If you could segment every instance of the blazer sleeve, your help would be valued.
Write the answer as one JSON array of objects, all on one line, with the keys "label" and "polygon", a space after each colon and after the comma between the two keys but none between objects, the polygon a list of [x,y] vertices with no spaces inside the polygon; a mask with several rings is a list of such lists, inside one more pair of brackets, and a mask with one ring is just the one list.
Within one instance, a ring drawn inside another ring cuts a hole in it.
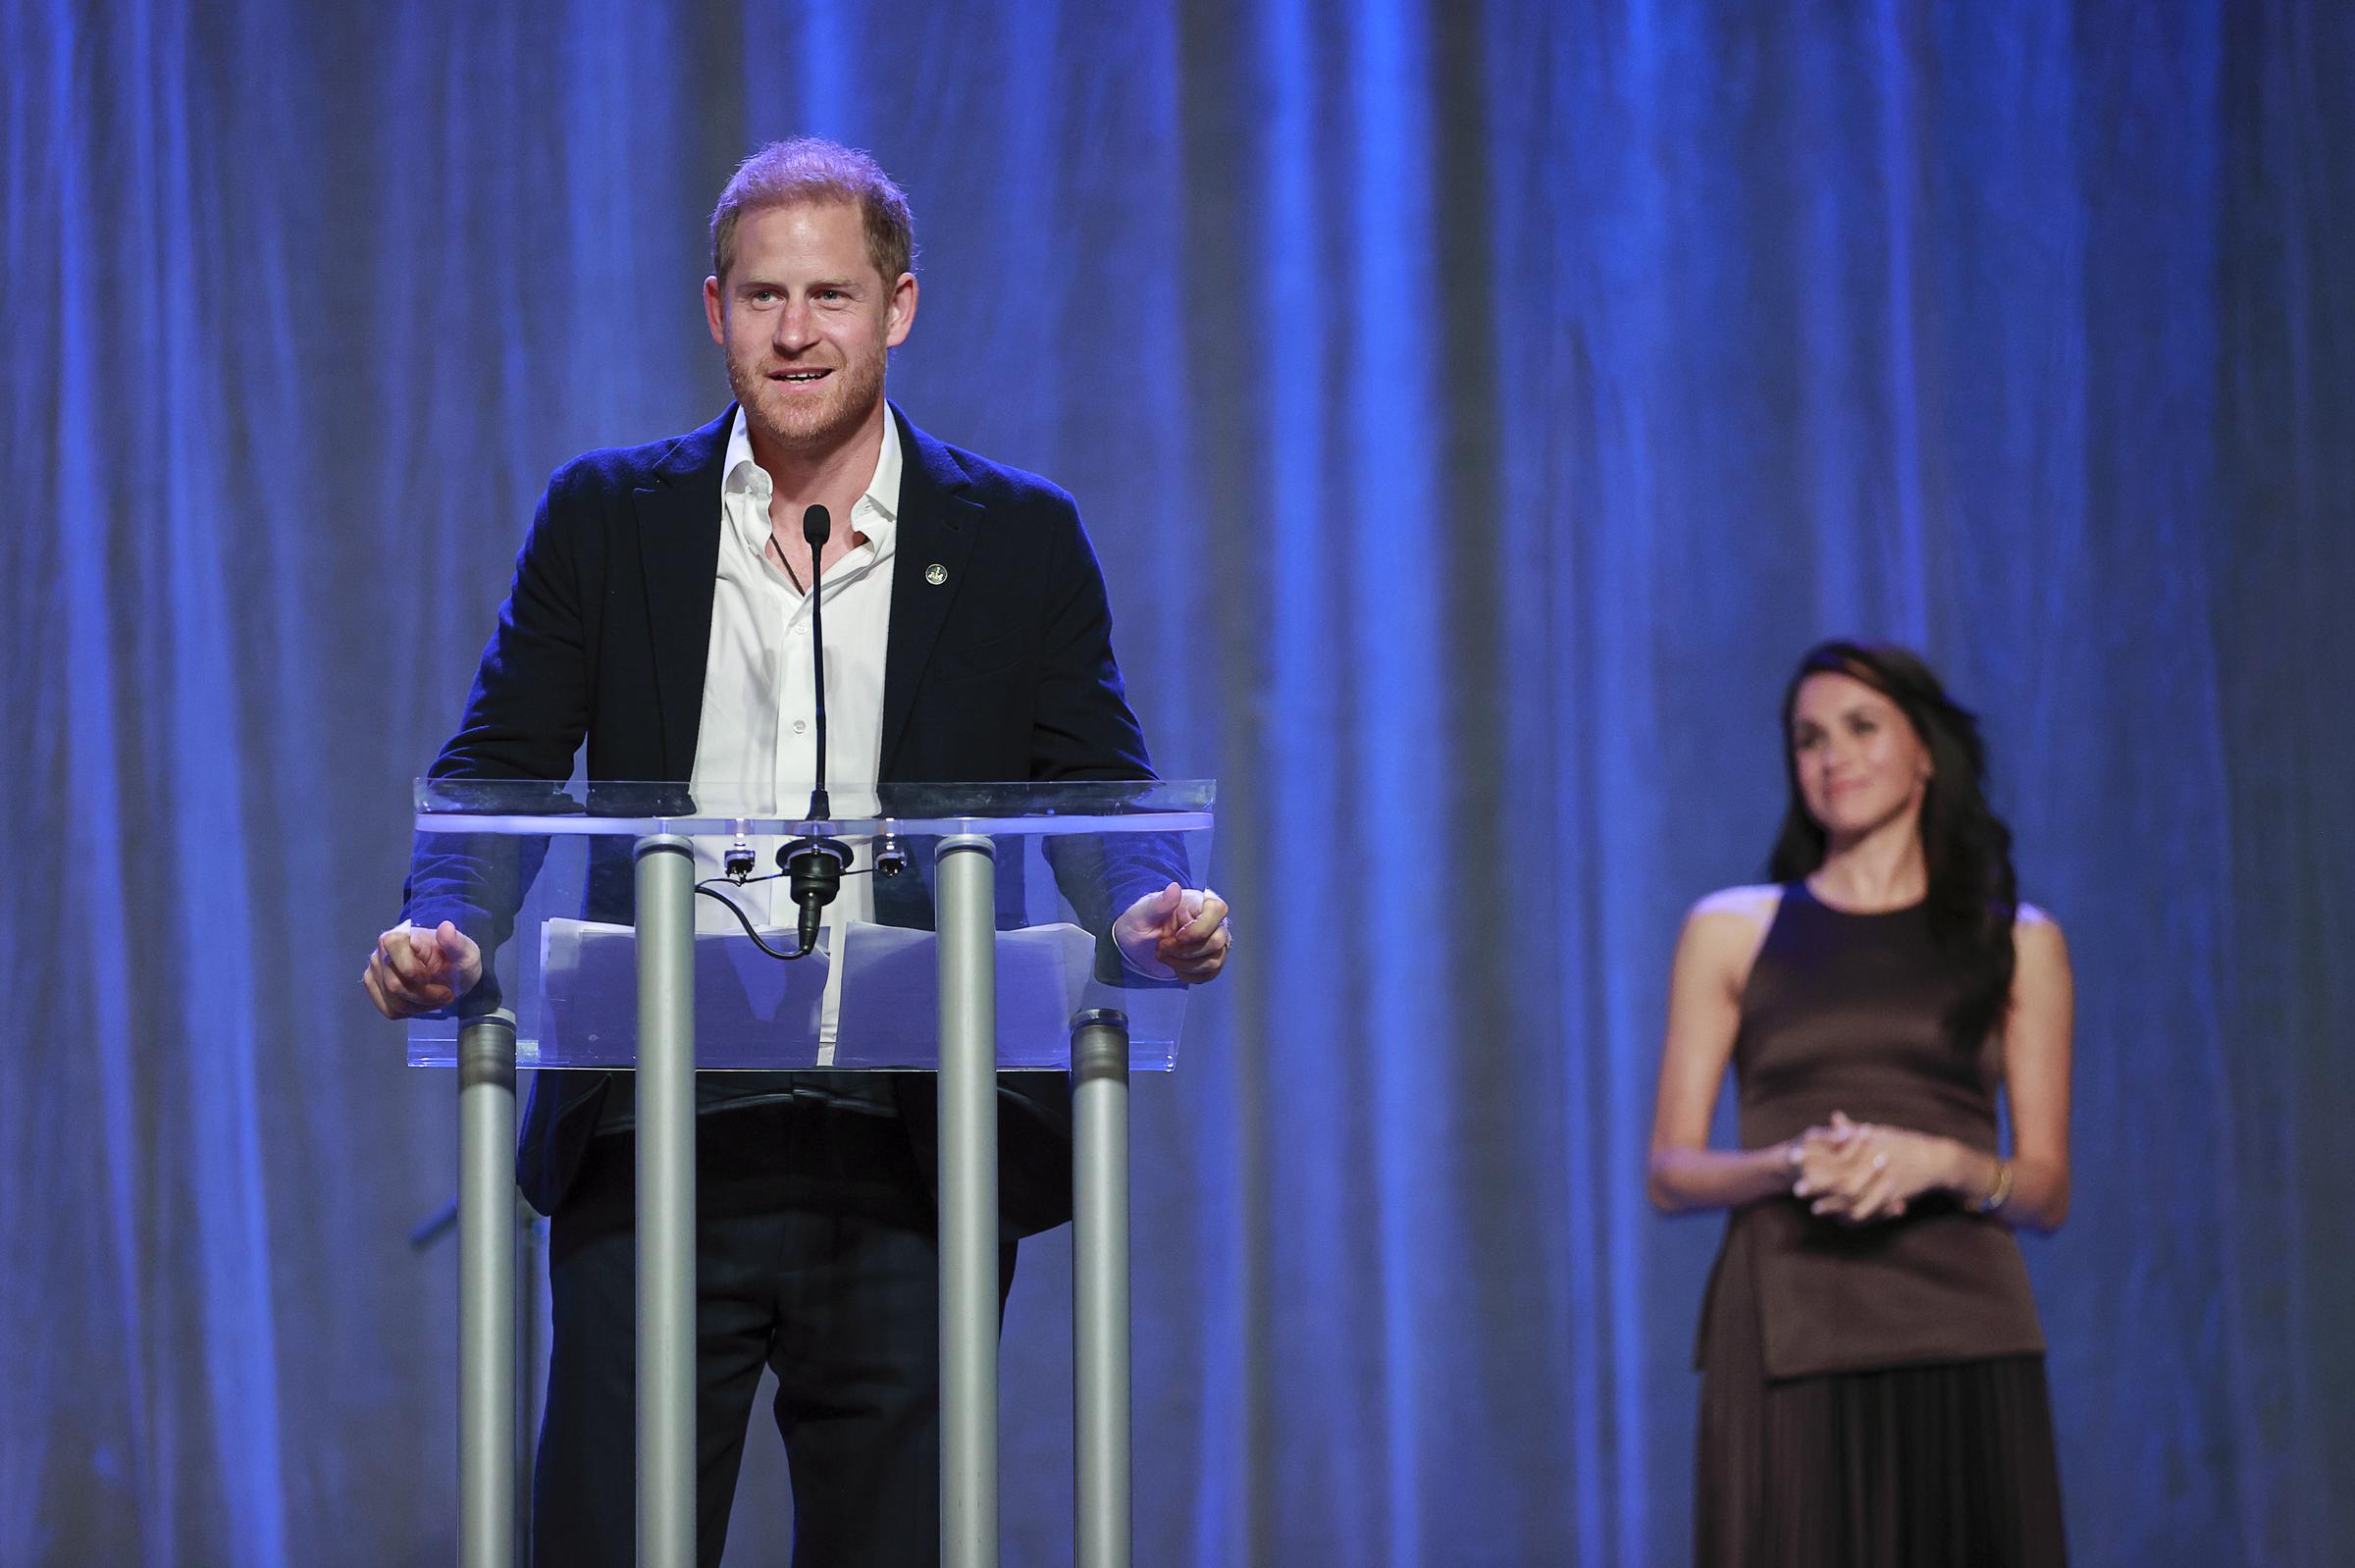
[{"label": "blazer sleeve", "polygon": [[[561,471],[548,487],[517,558],[510,589],[482,656],[461,722],[428,771],[437,780],[545,780],[550,810],[578,809],[559,799],[587,728],[591,698],[588,622],[583,608],[597,601],[584,591],[577,508],[564,505],[565,476]],[[485,983],[455,1005],[463,1016],[487,1011],[499,1000],[490,957],[508,940],[516,914],[548,852],[546,837],[417,833],[403,898],[403,917],[423,926],[449,919],[484,947]]]},{"label": "blazer sleeve", "polygon": [[1040,668],[1032,718],[1032,777],[1039,780],[1150,779],[1155,777],[1141,728],[1128,703],[1111,644],[1112,617],[1103,573],[1070,496],[1054,492],[1057,515],[1048,541],[1051,553],[1044,576],[1050,584],[1040,640]]},{"label": "blazer sleeve", "polygon": [[[1129,705],[1111,644],[1112,617],[1103,573],[1070,496],[1057,492],[1056,554],[1040,647],[1040,673],[1032,718],[1032,777],[1041,780],[1151,780],[1155,775],[1139,722]],[[1112,920],[1134,901],[1175,881],[1189,885],[1191,878],[1181,838],[1164,833],[1048,838],[1044,850],[1063,893],[1084,925],[1098,935],[1100,967],[1113,967],[1108,944]]]},{"label": "blazer sleeve", "polygon": [[588,608],[597,597],[585,591],[580,545],[582,505],[564,503],[565,474],[559,473],[544,496],[517,558],[510,589],[484,652],[460,725],[429,771],[436,778],[566,780],[587,730],[591,701]]}]

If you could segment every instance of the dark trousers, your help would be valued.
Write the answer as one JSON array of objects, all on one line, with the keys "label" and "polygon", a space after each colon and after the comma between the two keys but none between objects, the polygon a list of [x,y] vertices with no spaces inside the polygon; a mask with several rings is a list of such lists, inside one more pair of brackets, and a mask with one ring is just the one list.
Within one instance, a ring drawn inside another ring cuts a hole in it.
[{"label": "dark trousers", "polygon": [[[938,1263],[934,1210],[897,1118],[797,1102],[731,1109],[698,1118],[698,1539],[701,1563],[718,1565],[754,1399],[764,1365],[778,1378],[774,1416],[786,1449],[794,1501],[794,1568],[930,1568],[939,1561]],[[625,1568],[635,1560],[634,1139],[610,1131],[597,1137],[579,1181],[550,1222],[552,1335],[547,1404],[534,1486],[533,1560],[537,1568]],[[1002,1250],[1001,1304],[1013,1274],[1014,1247]]]}]

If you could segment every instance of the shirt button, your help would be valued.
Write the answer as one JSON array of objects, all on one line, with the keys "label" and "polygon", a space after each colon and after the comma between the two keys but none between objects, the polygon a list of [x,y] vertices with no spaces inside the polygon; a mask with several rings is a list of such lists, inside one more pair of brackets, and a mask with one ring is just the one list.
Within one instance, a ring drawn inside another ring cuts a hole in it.
[{"label": "shirt button", "polygon": [[807,731],[808,725],[806,721],[800,720],[796,720],[793,725],[793,729],[796,734],[802,734]]}]

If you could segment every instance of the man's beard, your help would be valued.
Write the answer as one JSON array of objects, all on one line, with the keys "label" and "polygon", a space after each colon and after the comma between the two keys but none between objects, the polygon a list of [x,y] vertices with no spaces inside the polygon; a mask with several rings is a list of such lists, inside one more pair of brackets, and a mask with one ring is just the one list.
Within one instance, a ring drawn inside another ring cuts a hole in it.
[{"label": "man's beard", "polygon": [[879,401],[883,385],[883,355],[856,356],[825,379],[828,394],[819,399],[795,399],[801,406],[792,406],[759,367],[742,365],[731,355],[726,368],[731,388],[750,424],[771,444],[788,451],[822,451],[854,434]]}]

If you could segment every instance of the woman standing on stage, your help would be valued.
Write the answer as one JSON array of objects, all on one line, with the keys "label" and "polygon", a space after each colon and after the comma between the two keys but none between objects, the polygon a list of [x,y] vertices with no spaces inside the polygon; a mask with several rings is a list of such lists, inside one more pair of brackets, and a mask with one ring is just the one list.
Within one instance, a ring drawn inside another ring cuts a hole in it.
[{"label": "woman standing on stage", "polygon": [[[1694,1558],[1701,1565],[2055,1567],[2066,1554],[2040,1328],[2014,1228],[2053,1230],[2067,1213],[2071,973],[2059,926],[2016,899],[2010,831],[1983,799],[1984,751],[1974,720],[1911,653],[1832,641],[1804,657],[1782,704],[1790,804],[1770,864],[1774,885],[1725,889],[1695,906],[1676,948],[1649,1166],[1649,1193],[1665,1211],[1732,1210],[1703,1304],[1698,1357],[1702,1369]],[[1711,1114],[1729,1064],[1737,1079],[1740,1150],[1707,1147]],[[2013,1154],[1998,1154],[1998,1091],[2010,1098]]]}]

